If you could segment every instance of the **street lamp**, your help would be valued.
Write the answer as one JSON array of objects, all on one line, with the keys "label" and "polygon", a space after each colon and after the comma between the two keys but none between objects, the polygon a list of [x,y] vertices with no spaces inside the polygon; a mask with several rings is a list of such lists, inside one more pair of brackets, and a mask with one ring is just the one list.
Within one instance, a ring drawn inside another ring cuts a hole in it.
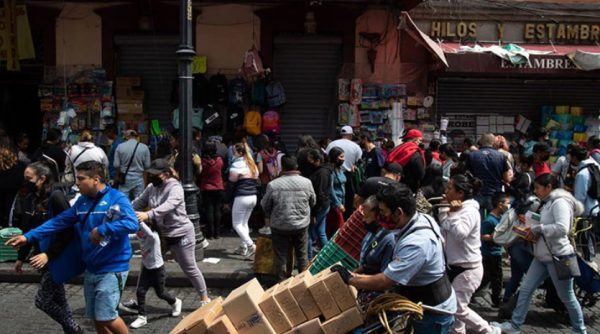
[{"label": "street lamp", "polygon": [[195,54],[192,41],[192,0],[181,0],[180,13],[180,43],[176,52],[179,64],[179,122],[180,136],[179,140],[181,152],[181,171],[183,187],[187,213],[194,226],[196,239],[196,260],[202,260],[204,257],[202,242],[204,238],[200,228],[200,217],[197,205],[197,195],[198,189],[194,183],[192,161],[192,122],[191,118],[192,108],[192,59]]}]

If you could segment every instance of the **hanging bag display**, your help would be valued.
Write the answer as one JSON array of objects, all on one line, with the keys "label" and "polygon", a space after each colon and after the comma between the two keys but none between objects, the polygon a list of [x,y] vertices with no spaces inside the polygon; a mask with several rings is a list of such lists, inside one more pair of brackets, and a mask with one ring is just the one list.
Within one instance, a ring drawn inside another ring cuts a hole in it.
[{"label": "hanging bag display", "polygon": [[255,46],[253,45],[251,49],[245,52],[244,61],[242,69],[243,73],[248,77],[256,76],[263,73],[264,69],[262,61],[259,52]]},{"label": "hanging bag display", "polygon": [[280,82],[276,81],[272,81],[267,85],[265,89],[267,97],[267,102],[269,107],[277,107],[281,106],[286,103],[286,97],[285,92],[283,86]]},{"label": "hanging bag display", "polygon": [[249,135],[253,135],[253,136],[261,134],[262,117],[260,113],[261,112],[259,112],[255,110],[249,110],[246,114],[244,118],[244,127],[246,131]]},{"label": "hanging bag display", "polygon": [[278,112],[273,110],[269,110],[262,115],[262,132],[266,134],[280,134],[280,117]]}]

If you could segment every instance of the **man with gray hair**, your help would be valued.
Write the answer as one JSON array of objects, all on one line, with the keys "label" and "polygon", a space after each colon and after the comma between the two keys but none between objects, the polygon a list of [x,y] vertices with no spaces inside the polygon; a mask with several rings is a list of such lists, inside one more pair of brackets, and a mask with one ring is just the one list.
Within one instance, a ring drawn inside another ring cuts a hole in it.
[{"label": "man with gray hair", "polygon": [[510,165],[505,156],[493,147],[496,140],[495,134],[489,133],[482,135],[480,142],[481,146],[479,150],[473,151],[468,153],[466,161],[466,168],[472,175],[480,179],[483,184],[479,194],[474,197],[480,205],[480,211],[483,219],[493,208],[491,202],[491,198],[493,194],[503,191],[504,183],[509,184],[512,172]]},{"label": "man with gray hair", "polygon": [[115,177],[118,181],[118,189],[131,199],[137,198],[143,191],[145,187],[143,175],[145,170],[149,168],[151,163],[150,151],[147,145],[139,141],[138,135],[135,130],[127,130],[124,137],[126,141],[118,145],[116,150],[113,164],[118,173]]}]

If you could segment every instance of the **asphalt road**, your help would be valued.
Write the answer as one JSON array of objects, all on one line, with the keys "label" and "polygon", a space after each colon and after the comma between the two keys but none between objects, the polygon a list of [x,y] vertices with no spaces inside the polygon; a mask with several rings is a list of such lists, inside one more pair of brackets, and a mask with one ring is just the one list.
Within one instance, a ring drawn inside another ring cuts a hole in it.
[{"label": "asphalt road", "polygon": [[[0,283],[1,306],[0,311],[0,333],[32,333],[55,334],[63,333],[61,328],[47,316],[34,306],[34,299],[38,288],[36,284],[14,283]],[[528,315],[527,324],[523,329],[523,333],[542,333],[547,334],[570,333],[570,327],[564,322],[565,318],[552,310],[541,307],[542,301],[538,298],[534,298]],[[147,326],[136,330],[131,330],[131,333],[150,333],[157,334],[168,333],[179,322],[180,318],[169,317],[170,309],[168,304],[155,296],[154,291],[150,291],[147,296],[149,322]],[[67,296],[75,317],[89,333],[94,333],[93,324],[83,318],[84,310],[83,287],[78,285],[67,285]],[[198,296],[192,288],[168,288],[168,291],[183,300],[183,311],[184,315],[194,310],[198,305]],[[487,320],[496,320],[497,309],[491,307],[489,297],[475,297],[472,307]],[[600,302],[595,307],[583,310],[591,320],[587,322],[589,334],[600,334],[600,320],[595,319],[600,316]],[[209,295],[213,298],[217,296],[226,296],[230,290],[222,289],[209,289]],[[134,287],[127,287],[122,300],[128,300],[135,297]],[[135,315],[122,316],[128,324],[135,320]]]}]

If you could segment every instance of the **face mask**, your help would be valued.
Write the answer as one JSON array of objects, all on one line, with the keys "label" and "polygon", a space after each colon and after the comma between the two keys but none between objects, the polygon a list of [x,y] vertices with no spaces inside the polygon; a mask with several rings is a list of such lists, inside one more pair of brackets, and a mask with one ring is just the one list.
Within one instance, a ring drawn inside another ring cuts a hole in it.
[{"label": "face mask", "polygon": [[344,160],[337,160],[336,163],[336,167],[340,167],[344,164]]},{"label": "face mask", "polygon": [[393,221],[390,218],[386,217],[381,217],[379,223],[383,228],[387,230],[391,230],[395,229],[395,225]]},{"label": "face mask", "polygon": [[24,186],[30,194],[31,193],[36,193],[38,190],[36,184],[36,183],[30,180],[25,180],[24,182]]},{"label": "face mask", "polygon": [[376,233],[380,228],[380,226],[378,222],[374,222],[372,223],[364,223],[364,226],[367,231],[371,233]]},{"label": "face mask", "polygon": [[162,185],[163,184],[163,180],[161,179],[159,175],[155,175],[157,176],[153,176],[149,179],[150,183],[152,183],[154,187],[158,187]]}]

